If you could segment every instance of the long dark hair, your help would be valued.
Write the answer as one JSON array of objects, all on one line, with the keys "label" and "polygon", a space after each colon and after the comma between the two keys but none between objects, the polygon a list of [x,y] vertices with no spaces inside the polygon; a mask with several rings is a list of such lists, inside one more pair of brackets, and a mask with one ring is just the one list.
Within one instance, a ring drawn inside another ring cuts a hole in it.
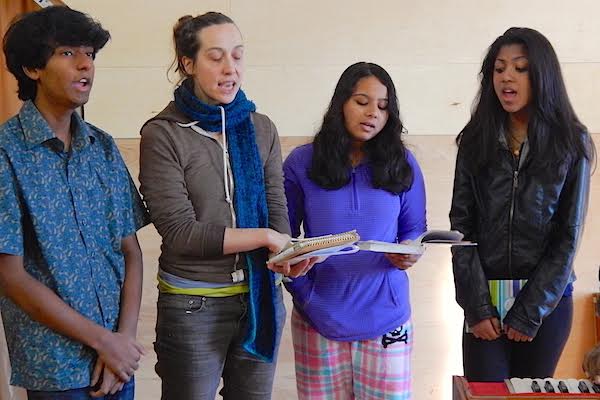
[{"label": "long dark hair", "polygon": [[228,24],[229,23],[236,25],[230,17],[218,12],[208,12],[201,15],[195,16],[187,15],[179,18],[173,29],[173,39],[175,51],[175,57],[169,69],[180,74],[181,79],[185,79],[187,76],[182,60],[183,56],[194,59],[201,45],[198,34],[204,28],[214,25]]},{"label": "long dark hair", "polygon": [[342,74],[337,84],[329,106],[324,116],[322,125],[314,139],[312,165],[308,176],[322,188],[331,189],[337,189],[349,183],[351,168],[350,154],[352,139],[345,126],[343,107],[351,96],[358,81],[364,77],[375,76],[387,89],[388,103],[387,108],[389,116],[386,124],[383,128],[375,137],[364,143],[363,149],[371,169],[373,186],[396,194],[405,191],[411,186],[413,178],[412,170],[406,158],[406,152],[401,136],[403,129],[403,125],[400,119],[398,103],[395,87],[391,78],[385,70],[377,64],[362,62],[358,62],[348,67]]},{"label": "long dark hair", "polygon": [[3,40],[3,48],[8,69],[15,77],[18,83],[18,97],[22,100],[34,100],[37,93],[37,83],[26,75],[23,68],[34,68],[43,69],[58,46],[91,46],[96,54],[110,39],[110,33],[88,15],[65,6],[53,6],[36,11],[27,13],[17,17],[11,24],[6,33]]},{"label": "long dark hair", "polygon": [[567,159],[571,160],[583,157],[593,158],[593,145],[588,147],[584,134],[588,130],[579,120],[569,100],[563,79],[559,62],[552,45],[542,34],[533,29],[513,27],[507,30],[492,43],[483,61],[480,73],[480,88],[474,103],[471,119],[456,138],[457,143],[474,170],[484,167],[495,160],[498,154],[498,135],[502,132],[507,120],[507,112],[503,109],[495,92],[493,84],[494,63],[502,46],[517,44],[523,45],[526,51],[529,64],[528,70],[532,93],[528,125],[528,137],[531,157],[540,167]]}]

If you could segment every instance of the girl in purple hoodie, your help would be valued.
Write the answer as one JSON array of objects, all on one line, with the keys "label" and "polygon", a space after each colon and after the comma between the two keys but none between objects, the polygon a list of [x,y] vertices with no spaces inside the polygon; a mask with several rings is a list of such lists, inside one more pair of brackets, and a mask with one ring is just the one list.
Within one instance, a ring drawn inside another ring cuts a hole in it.
[{"label": "girl in purple hoodie", "polygon": [[[295,149],[284,162],[285,185],[292,235],[298,237],[302,224],[306,238],[356,229],[363,240],[399,242],[416,238],[426,230],[425,191],[422,173],[414,157],[405,147],[401,139],[402,127],[394,84],[388,73],[376,64],[361,62],[349,66],[341,76],[322,124],[312,143]],[[416,256],[387,254],[362,251],[355,254],[330,257],[305,274],[286,284],[293,297],[292,332],[294,346],[298,395],[300,399],[410,399],[410,358],[413,336],[410,317],[409,284],[405,270],[418,261]]]}]

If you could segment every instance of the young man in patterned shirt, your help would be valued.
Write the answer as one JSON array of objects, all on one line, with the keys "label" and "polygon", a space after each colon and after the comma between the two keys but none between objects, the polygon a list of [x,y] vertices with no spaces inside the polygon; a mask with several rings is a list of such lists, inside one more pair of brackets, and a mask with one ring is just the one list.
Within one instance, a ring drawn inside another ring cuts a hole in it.
[{"label": "young man in patterned shirt", "polygon": [[9,27],[3,42],[8,68],[18,81],[18,96],[24,103],[19,113],[0,126],[0,287],[4,293],[0,303],[12,367],[11,384],[27,388],[29,399],[88,399],[95,396],[110,399],[132,399],[134,394],[133,374],[145,349],[135,340],[141,298],[142,256],[135,232],[147,223],[147,213],[112,137],[82,120],[75,110],[88,101],[94,77],[94,57],[110,38],[109,33],[87,15],[66,7],[51,7],[19,17]]}]

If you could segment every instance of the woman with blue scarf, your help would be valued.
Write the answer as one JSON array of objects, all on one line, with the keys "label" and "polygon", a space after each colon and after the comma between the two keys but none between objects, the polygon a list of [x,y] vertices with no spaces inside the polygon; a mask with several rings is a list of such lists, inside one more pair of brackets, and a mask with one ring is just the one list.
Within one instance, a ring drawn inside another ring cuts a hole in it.
[{"label": "woman with blue scarf", "polygon": [[162,400],[214,399],[222,377],[224,399],[270,400],[278,346],[285,318],[280,275],[300,276],[312,266],[308,260],[293,266],[266,264],[269,252],[279,252],[289,241],[289,226],[283,185],[280,144],[275,126],[267,116],[255,112],[256,107],[240,89],[244,72],[244,48],[240,32],[231,19],[220,13],[210,12],[196,17],[183,16],[174,27],[175,65],[184,80],[174,92],[174,101],[156,116],[145,123],[141,130],[140,167],[141,189],[162,242],[158,276],[159,292],[155,348],[158,358],[156,370],[162,381]]}]

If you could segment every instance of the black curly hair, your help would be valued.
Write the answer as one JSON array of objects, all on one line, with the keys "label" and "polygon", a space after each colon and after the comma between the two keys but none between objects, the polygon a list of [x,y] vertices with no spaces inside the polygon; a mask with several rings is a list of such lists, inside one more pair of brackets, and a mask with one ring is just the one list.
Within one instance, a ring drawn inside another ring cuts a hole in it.
[{"label": "black curly hair", "polygon": [[43,69],[58,46],[91,46],[96,54],[110,40],[110,33],[88,15],[65,6],[52,6],[40,10],[21,15],[13,20],[6,33],[3,40],[3,48],[8,69],[15,77],[18,83],[18,97],[22,100],[35,100],[37,89],[36,82],[26,75],[23,68],[34,68]]}]

